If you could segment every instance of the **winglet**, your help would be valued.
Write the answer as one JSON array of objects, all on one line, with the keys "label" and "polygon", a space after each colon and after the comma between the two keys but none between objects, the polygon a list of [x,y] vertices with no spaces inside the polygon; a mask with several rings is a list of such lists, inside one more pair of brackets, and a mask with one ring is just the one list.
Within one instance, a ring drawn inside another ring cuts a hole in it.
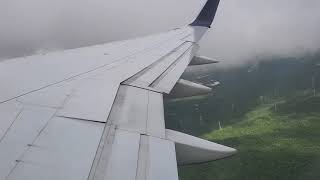
[{"label": "winglet", "polygon": [[207,0],[206,4],[205,5],[201,11],[196,19],[189,25],[194,26],[201,26],[210,28],[211,25],[213,21],[219,4],[220,0]]}]

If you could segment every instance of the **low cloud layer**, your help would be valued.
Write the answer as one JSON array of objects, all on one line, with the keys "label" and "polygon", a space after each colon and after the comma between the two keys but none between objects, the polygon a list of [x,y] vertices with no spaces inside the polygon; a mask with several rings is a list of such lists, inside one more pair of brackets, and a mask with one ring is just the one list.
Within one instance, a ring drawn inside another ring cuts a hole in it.
[{"label": "low cloud layer", "polygon": [[235,63],[252,58],[258,55],[275,55],[294,56],[303,53],[316,51],[320,49],[320,38],[319,34],[320,24],[320,1],[316,0],[300,1],[302,0],[271,0],[267,1],[261,0],[224,0],[221,4],[215,23],[215,28],[209,33],[208,38],[204,39],[202,52],[206,54],[214,56],[215,54],[220,57]]},{"label": "low cloud layer", "polygon": [[[32,0],[25,1],[11,0],[2,2],[0,8],[0,59],[9,58],[33,54],[39,51],[52,51],[80,47],[112,41],[125,39],[163,31],[184,25],[192,21],[204,2],[199,0],[137,0],[133,1],[123,0]],[[320,37],[318,32],[320,28],[320,0],[314,0],[304,1],[300,0],[222,0],[213,27],[201,44],[201,54],[221,59],[228,63],[239,63],[261,54],[274,55],[294,55],[305,52],[315,51],[320,48]]]}]

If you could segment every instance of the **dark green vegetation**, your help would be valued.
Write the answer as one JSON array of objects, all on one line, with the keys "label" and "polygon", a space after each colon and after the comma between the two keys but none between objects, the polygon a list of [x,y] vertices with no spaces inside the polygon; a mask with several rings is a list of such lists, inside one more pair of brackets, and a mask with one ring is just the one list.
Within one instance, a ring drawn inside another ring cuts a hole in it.
[{"label": "dark green vegetation", "polygon": [[[320,67],[316,66],[320,61],[320,54],[306,56],[302,58],[270,58],[262,60],[255,64],[251,64],[236,68],[224,70],[214,70],[206,79],[201,79],[202,83],[206,84],[212,79],[219,80],[222,84],[213,94],[205,97],[166,102],[166,120],[167,127],[205,138],[211,141],[236,148],[239,152],[231,158],[200,165],[189,166],[178,168],[181,180],[226,180],[261,179],[265,180],[282,179],[294,180],[303,179],[320,179],[320,88],[318,93],[314,94],[314,88],[320,87]],[[186,78],[192,79],[194,75]],[[222,127],[219,129],[219,121]]]}]

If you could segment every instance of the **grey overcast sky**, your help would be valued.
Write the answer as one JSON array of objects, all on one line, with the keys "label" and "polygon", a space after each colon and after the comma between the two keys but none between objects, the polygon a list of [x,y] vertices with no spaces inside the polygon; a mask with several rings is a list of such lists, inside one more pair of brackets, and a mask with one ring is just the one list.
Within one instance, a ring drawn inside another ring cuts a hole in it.
[{"label": "grey overcast sky", "polygon": [[[185,25],[192,21],[203,4],[205,0],[30,0],[26,1],[18,0],[0,0],[0,60],[15,57],[34,54],[40,51],[54,51],[79,47],[119,40],[160,32]],[[312,52],[320,49],[320,0],[221,0],[221,1],[213,27],[201,43],[200,54],[217,58],[228,63],[238,63],[261,54],[274,55],[295,55],[305,52]]]}]

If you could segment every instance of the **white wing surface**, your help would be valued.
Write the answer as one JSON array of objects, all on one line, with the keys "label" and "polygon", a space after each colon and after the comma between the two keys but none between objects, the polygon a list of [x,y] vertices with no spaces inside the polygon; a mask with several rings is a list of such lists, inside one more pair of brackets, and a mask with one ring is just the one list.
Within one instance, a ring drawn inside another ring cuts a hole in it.
[{"label": "white wing surface", "polygon": [[160,179],[178,180],[177,165],[197,163],[223,158],[234,153],[234,149],[213,143],[170,130],[166,130],[164,121],[163,94],[169,94],[178,82],[184,82],[179,85],[179,89],[183,89],[186,83],[190,90],[182,94],[196,94],[197,89],[202,93],[209,88],[178,79],[193,58],[198,48],[198,42],[209,27],[214,17],[219,1],[215,0],[208,0],[202,11],[194,22],[188,26],[160,34],[142,38],[34,56],[13,59],[0,63],[0,179],[7,180],[20,180],[24,179],[39,180],[152,180]]}]

